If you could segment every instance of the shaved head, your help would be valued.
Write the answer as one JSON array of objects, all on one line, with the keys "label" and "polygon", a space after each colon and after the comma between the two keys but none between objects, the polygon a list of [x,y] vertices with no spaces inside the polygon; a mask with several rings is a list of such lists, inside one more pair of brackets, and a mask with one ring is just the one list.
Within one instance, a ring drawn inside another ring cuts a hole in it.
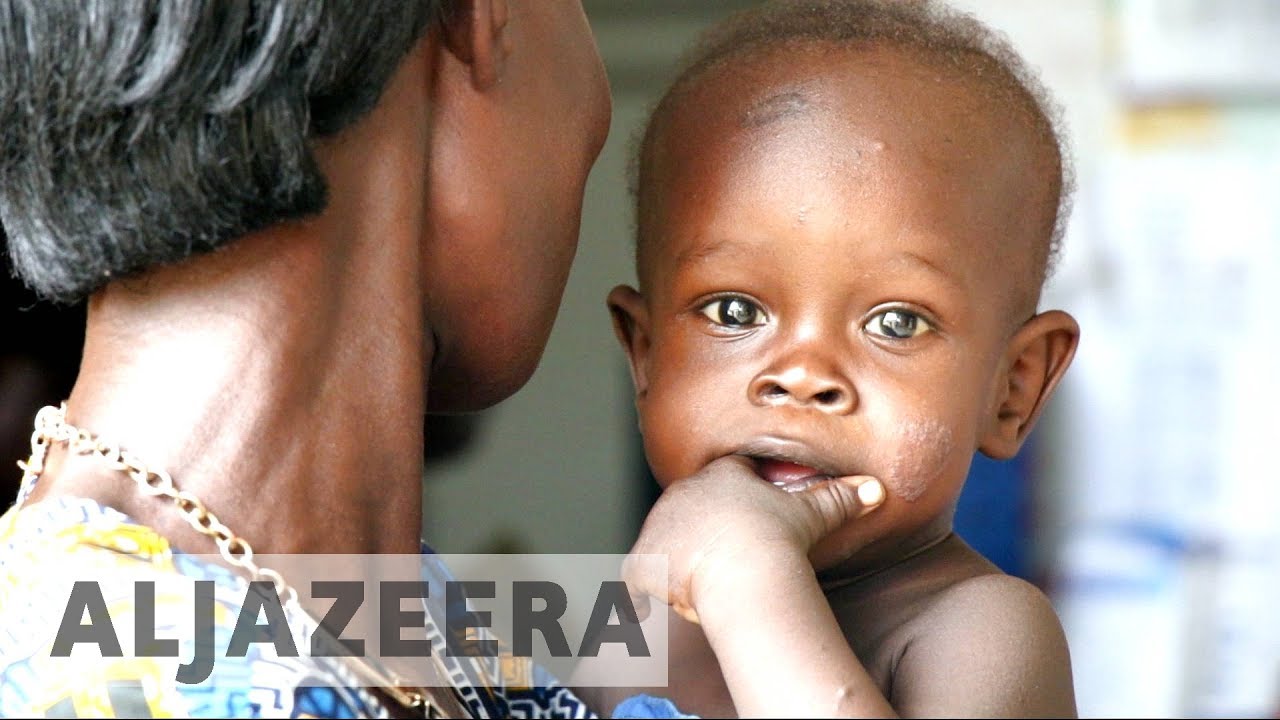
[{"label": "shaved head", "polygon": [[[663,158],[668,132],[683,106],[690,103],[719,108],[725,93],[751,92],[752,66],[764,55],[776,64],[788,62],[779,55],[829,57],[832,53],[853,52],[868,59],[868,72],[874,72],[875,48],[896,48],[944,82],[963,85],[977,101],[976,112],[1020,133],[1033,154],[1035,189],[1024,212],[1035,216],[1023,238],[1031,260],[1027,265],[1033,306],[1057,256],[1069,211],[1073,180],[1058,118],[1059,112],[1038,80],[1003,38],[970,16],[931,1],[903,0],[822,0],[807,3],[771,2],[734,15],[705,33],[685,58],[682,71],[651,114],[633,161],[632,187],[636,202],[638,268],[643,285],[654,212],[660,212],[664,165],[680,158]],[[801,117],[824,106],[820,88],[799,78],[752,98],[733,120],[739,129],[763,128],[783,120]],[[707,89],[709,83],[736,87]]]}]

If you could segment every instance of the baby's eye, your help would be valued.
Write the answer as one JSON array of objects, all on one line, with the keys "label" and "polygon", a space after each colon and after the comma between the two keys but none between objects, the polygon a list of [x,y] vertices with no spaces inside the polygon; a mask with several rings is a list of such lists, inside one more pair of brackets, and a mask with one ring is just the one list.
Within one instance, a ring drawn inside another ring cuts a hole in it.
[{"label": "baby's eye", "polygon": [[763,311],[756,303],[741,297],[725,297],[714,300],[703,307],[700,312],[709,319],[718,324],[729,327],[749,327],[763,324],[765,320]]},{"label": "baby's eye", "polygon": [[932,330],[930,324],[917,314],[904,310],[894,309],[884,311],[872,317],[863,327],[872,334],[896,340],[912,338]]}]

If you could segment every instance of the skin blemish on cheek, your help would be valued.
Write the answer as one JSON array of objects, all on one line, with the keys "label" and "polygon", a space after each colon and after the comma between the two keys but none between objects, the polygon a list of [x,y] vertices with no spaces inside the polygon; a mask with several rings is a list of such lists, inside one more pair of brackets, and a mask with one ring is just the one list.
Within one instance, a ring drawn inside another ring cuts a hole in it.
[{"label": "skin blemish on cheek", "polygon": [[953,434],[950,427],[935,419],[921,420],[905,420],[899,428],[896,440],[896,451],[890,463],[887,477],[882,478],[889,492],[907,502],[913,502],[921,497],[934,479],[942,473],[954,448]]}]

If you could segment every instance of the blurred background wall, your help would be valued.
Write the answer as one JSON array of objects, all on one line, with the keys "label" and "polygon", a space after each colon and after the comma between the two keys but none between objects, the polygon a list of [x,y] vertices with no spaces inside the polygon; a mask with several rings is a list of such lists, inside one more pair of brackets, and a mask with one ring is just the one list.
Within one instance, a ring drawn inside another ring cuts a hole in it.
[{"label": "blurred background wall", "polygon": [[[1003,567],[1044,587],[1059,608],[1070,639],[1081,715],[1092,717],[1280,716],[1280,626],[1270,605],[1280,596],[1280,476],[1275,467],[1280,440],[1280,79],[1280,0],[955,0],[954,4],[1006,33],[1062,103],[1075,150],[1079,191],[1063,258],[1042,303],[1074,313],[1084,329],[1079,354],[1050,411],[1020,457],[1003,464],[978,458],[957,514],[958,532]],[[615,95],[612,133],[588,185],[580,248],[557,324],[539,372],[520,394],[482,415],[429,421],[426,539],[446,552],[624,552],[655,494],[640,454],[626,369],[602,301],[612,285],[631,281],[631,214],[625,172],[633,135],[667,81],[677,56],[701,28],[750,2],[742,0],[585,0]],[[36,406],[66,396],[83,312],[37,306],[11,283],[5,289],[0,355],[0,439],[6,464],[21,457]],[[50,356],[31,356],[30,335],[68,340]]]}]

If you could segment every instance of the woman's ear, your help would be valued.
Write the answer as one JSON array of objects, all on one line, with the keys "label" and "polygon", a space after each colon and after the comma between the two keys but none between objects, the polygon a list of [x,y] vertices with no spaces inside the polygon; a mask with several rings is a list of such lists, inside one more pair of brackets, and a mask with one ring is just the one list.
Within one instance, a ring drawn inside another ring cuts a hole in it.
[{"label": "woman's ear", "polygon": [[637,401],[642,399],[647,389],[647,356],[650,344],[647,307],[640,292],[629,286],[621,285],[614,288],[607,297],[607,304],[609,308],[615,333],[628,358]]},{"label": "woman's ear", "polygon": [[1000,384],[986,433],[980,438],[979,449],[992,458],[1007,459],[1016,455],[1072,360],[1079,341],[1079,327],[1074,318],[1064,312],[1055,310],[1039,314],[1027,321],[1011,338],[1005,357]]},{"label": "woman's ear", "polygon": [[508,49],[503,41],[503,32],[509,20],[509,9],[506,0],[456,0],[445,10],[442,23],[444,42],[449,51],[471,68],[472,81],[478,89],[487,89],[500,80]]}]

